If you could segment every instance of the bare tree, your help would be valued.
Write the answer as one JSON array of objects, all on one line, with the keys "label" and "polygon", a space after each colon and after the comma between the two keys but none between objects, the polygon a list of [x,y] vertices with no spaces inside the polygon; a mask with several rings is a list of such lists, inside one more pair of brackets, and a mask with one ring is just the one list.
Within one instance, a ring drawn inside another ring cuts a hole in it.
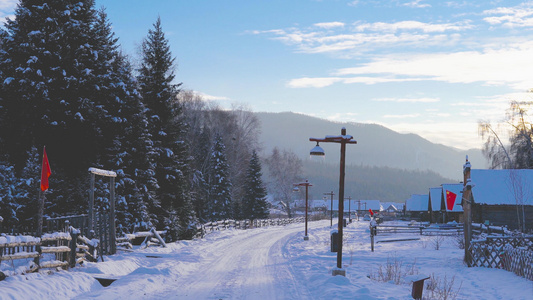
[{"label": "bare tree", "polygon": [[301,175],[302,171],[302,162],[293,151],[283,150],[281,151],[276,147],[272,150],[272,154],[266,159],[270,181],[268,185],[269,194],[273,195],[275,201],[279,202],[282,207],[287,213],[289,217],[292,217],[291,207],[293,202],[292,195],[293,187],[293,183],[303,180],[302,179]]},{"label": "bare tree", "polygon": [[[533,102],[529,101],[525,102],[512,101],[508,110],[503,124],[499,124],[496,131],[490,122],[480,122],[478,127],[480,134],[484,140],[483,153],[489,161],[492,169],[510,169],[510,188],[516,201],[517,211],[518,228],[525,232],[525,210],[524,206],[525,196],[525,185],[520,175],[515,169],[533,169],[533,125],[528,116],[528,110],[533,106]],[[507,128],[507,132],[503,132],[509,136],[509,145],[507,148],[502,141],[497,131],[501,132],[503,127]]]}]

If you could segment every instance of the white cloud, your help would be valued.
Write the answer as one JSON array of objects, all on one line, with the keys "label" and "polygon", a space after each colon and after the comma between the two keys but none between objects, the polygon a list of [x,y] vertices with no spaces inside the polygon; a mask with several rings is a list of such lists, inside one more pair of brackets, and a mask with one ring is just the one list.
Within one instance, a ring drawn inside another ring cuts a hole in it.
[{"label": "white cloud", "polygon": [[295,88],[309,88],[307,87],[321,88],[333,85],[335,83],[341,83],[350,84],[355,83],[370,84],[368,85],[382,83],[400,82],[421,81],[426,79],[424,78],[397,78],[375,77],[357,76],[359,77],[333,77],[311,78],[307,77],[295,79],[290,80],[287,85],[288,87]]},{"label": "white cloud", "polygon": [[405,21],[390,23],[379,22],[371,23],[356,23],[350,28],[346,28],[345,23],[336,21],[324,23],[317,23],[308,28],[299,28],[277,29],[262,31],[249,31],[250,33],[271,35],[273,39],[295,47],[297,52],[306,53],[334,53],[344,58],[357,56],[361,53],[372,52],[380,48],[402,47],[420,48],[439,47],[456,44],[461,37],[458,32],[473,28],[469,20],[455,23],[426,23],[415,21]]},{"label": "white cloud", "polygon": [[414,114],[406,114],[394,115],[388,114],[383,116],[383,118],[395,118],[399,119],[410,118],[416,118],[420,116],[420,114],[416,113]]},{"label": "white cloud", "polygon": [[196,91],[193,93],[199,96],[204,100],[209,101],[229,101],[230,99],[230,98],[223,96],[215,96],[207,94],[202,92]]},{"label": "white cloud", "polygon": [[397,102],[401,103],[405,102],[410,103],[431,103],[438,102],[441,100],[438,98],[376,98],[378,99],[373,99],[373,101],[384,102]]},{"label": "white cloud", "polygon": [[475,148],[482,148],[482,140],[478,133],[478,125],[477,120],[472,120],[471,122],[451,119],[447,119],[447,122],[416,122],[404,123],[376,122],[379,124],[401,133],[415,133],[432,142],[441,144],[465,150]]},{"label": "white cloud", "polygon": [[342,22],[326,22],[322,23],[317,23],[313,25],[316,27],[327,29],[335,28],[340,27],[344,27],[345,24]]},{"label": "white cloud", "polygon": [[365,31],[394,32],[402,30],[420,31],[428,33],[433,32],[458,31],[469,29],[473,27],[470,21],[466,21],[455,23],[447,23],[437,24],[425,23],[417,21],[401,21],[399,22],[391,23],[379,22],[371,23],[355,24],[355,30],[360,31]]},{"label": "white cloud", "polygon": [[[427,80],[440,81],[452,83],[468,83],[479,82],[489,85],[505,85],[520,90],[525,90],[531,87],[531,71],[533,67],[533,41],[500,47],[496,49],[491,48],[480,51],[473,51],[449,53],[425,54],[405,56],[398,58],[400,56],[389,56],[376,59],[359,67],[341,69],[333,74],[338,77],[349,75],[359,75],[367,79],[369,74],[381,74],[380,78],[372,77],[372,82],[389,82],[395,79],[407,80],[409,79],[418,81]],[[338,80],[337,81],[349,82],[349,80]]]},{"label": "white cloud", "polygon": [[13,12],[14,11],[19,0],[0,0],[0,10],[5,11],[9,11]]},{"label": "white cloud", "polygon": [[533,27],[533,8],[531,3],[526,3],[515,7],[501,7],[494,9],[484,11],[483,14],[490,16],[483,19],[483,20],[492,25],[500,25],[511,28],[518,27]]},{"label": "white cloud", "polygon": [[6,18],[13,19],[15,18],[14,13],[15,10],[18,2],[20,1],[18,0],[0,0],[0,19],[2,19],[2,20]]},{"label": "white cloud", "polygon": [[422,8],[431,7],[431,5],[426,3],[420,3],[424,0],[415,0],[410,2],[404,3],[401,5],[416,8]]},{"label": "white cloud", "polygon": [[326,120],[327,119],[331,121],[342,122],[355,122],[357,121],[356,117],[360,114],[356,113],[344,112],[342,113],[336,113],[332,115],[326,116]]}]

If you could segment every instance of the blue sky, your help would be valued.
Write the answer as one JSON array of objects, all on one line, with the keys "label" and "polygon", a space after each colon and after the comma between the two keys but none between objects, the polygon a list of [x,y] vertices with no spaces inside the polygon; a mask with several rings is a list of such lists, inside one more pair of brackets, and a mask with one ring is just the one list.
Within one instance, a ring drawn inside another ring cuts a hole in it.
[{"label": "blue sky", "polygon": [[[96,7],[105,7],[124,51],[136,58],[138,46],[159,15],[177,61],[177,78],[184,86],[228,108],[233,103],[246,104],[254,111],[282,112],[293,111],[331,120],[381,124],[396,131],[416,133],[434,142],[464,149],[481,146],[482,140],[478,135],[477,126],[479,120],[499,121],[503,119],[510,100],[530,100],[533,95],[527,92],[533,85],[533,1],[465,1],[395,0],[386,1],[298,0],[283,1],[219,0],[192,1],[188,0],[96,0]],[[4,17],[10,15],[17,1],[0,0],[0,12]]]}]

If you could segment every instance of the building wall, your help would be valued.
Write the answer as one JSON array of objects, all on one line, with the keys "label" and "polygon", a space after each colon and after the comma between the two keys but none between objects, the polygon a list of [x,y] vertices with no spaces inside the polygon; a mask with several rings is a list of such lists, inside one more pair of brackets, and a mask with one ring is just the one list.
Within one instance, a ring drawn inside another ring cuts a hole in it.
[{"label": "building wall", "polygon": [[[513,230],[518,229],[518,224],[517,205],[490,205],[474,204],[472,210],[472,220],[476,223],[485,223],[485,221],[489,221],[491,225],[500,226],[507,226],[508,229]],[[526,232],[533,232],[533,206],[529,205],[524,206],[526,226]],[[520,207],[520,216],[522,216]]]}]

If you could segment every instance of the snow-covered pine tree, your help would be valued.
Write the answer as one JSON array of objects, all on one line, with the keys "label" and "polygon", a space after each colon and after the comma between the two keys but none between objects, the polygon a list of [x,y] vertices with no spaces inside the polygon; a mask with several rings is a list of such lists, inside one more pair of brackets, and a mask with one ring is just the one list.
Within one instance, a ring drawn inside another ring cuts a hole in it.
[{"label": "snow-covered pine tree", "polygon": [[2,226],[5,228],[9,228],[18,225],[17,210],[20,205],[16,202],[17,198],[17,179],[16,181],[14,166],[13,166],[6,162],[0,162],[0,215],[3,219]]},{"label": "snow-covered pine tree", "polygon": [[208,206],[210,210],[209,217],[212,221],[228,219],[232,217],[231,188],[231,184],[229,176],[229,168],[225,153],[225,146],[220,135],[216,134],[210,157],[210,180],[209,178],[210,189],[208,202]]},{"label": "snow-covered pine tree", "polygon": [[253,150],[246,175],[245,194],[242,201],[243,209],[243,217],[246,219],[263,219],[269,217],[268,203],[266,199],[267,193],[266,189],[262,181],[262,169],[260,160],[255,150]]},{"label": "snow-covered pine tree", "polygon": [[41,161],[41,156],[37,148],[34,145],[29,152],[27,161],[18,179],[19,182],[17,186],[17,198],[16,202],[20,205],[17,210],[17,216],[20,223],[29,226],[36,226],[36,219],[38,211],[41,168],[42,168]]},{"label": "snow-covered pine tree", "polygon": [[61,192],[53,195],[49,194],[49,203],[56,208],[56,213],[72,213],[86,206],[86,181],[87,168],[96,161],[100,152],[102,137],[97,121],[103,118],[102,106],[95,104],[96,90],[94,71],[98,62],[98,52],[95,48],[95,34],[93,29],[94,13],[92,0],[72,0],[56,1],[34,0],[20,2],[15,12],[15,18],[7,21],[5,25],[7,33],[1,42],[3,50],[0,54],[0,68],[2,72],[0,80],[3,112],[1,123],[1,136],[10,159],[20,172],[26,161],[27,152],[33,144],[39,147],[46,144],[49,155],[55,157],[54,177],[62,180],[60,187]]},{"label": "snow-covered pine tree", "polygon": [[209,220],[208,215],[208,203],[209,187],[208,183],[210,154],[211,144],[210,142],[209,131],[202,128],[198,135],[198,143],[196,143],[195,148],[191,151],[194,156],[193,164],[194,172],[192,175],[192,200],[197,218],[202,222],[206,222]]},{"label": "snow-covered pine tree", "polygon": [[190,225],[194,222],[194,212],[190,197],[190,186],[189,181],[190,175],[188,153],[184,140],[185,126],[182,121],[181,108],[176,98],[180,84],[174,84],[174,59],[171,54],[170,47],[162,29],[160,17],[158,18],[153,29],[150,29],[141,46],[142,56],[138,79],[148,124],[148,131],[152,139],[155,156],[155,177],[159,186],[156,194],[161,203],[161,211],[151,211],[161,217],[157,220],[164,220],[174,238],[189,236]]},{"label": "snow-covered pine tree", "polygon": [[100,63],[94,71],[98,97],[98,104],[104,109],[105,117],[100,120],[103,138],[102,146],[105,150],[100,158],[100,164],[106,169],[117,171],[116,185],[117,215],[117,226],[129,231],[136,225],[144,223],[149,224],[156,216],[149,217],[147,207],[158,206],[154,193],[157,188],[153,167],[153,151],[144,113],[144,107],[136,87],[137,83],[132,74],[132,69],[127,59],[118,49],[118,40],[114,34],[104,8],[98,10],[94,27],[96,34],[96,49],[98,50]]}]

